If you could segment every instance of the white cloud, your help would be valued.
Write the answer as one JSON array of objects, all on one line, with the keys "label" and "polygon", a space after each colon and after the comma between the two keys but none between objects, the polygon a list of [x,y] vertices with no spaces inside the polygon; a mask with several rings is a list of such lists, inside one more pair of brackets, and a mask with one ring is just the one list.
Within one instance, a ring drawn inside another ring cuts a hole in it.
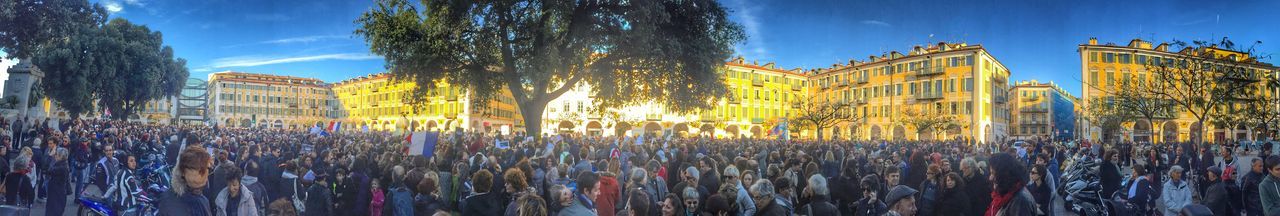
[{"label": "white cloud", "polygon": [[8,76],[8,69],[13,66],[17,64],[17,60],[13,59],[8,59],[6,54],[4,52],[0,52],[0,89],[3,89],[4,85],[3,81],[7,80]]},{"label": "white cloud", "polygon": [[738,47],[738,53],[743,53],[744,49],[756,58],[767,58],[769,54],[762,32],[762,26],[756,13],[760,10],[757,4],[743,0],[733,1],[729,7],[736,12],[732,14],[739,16],[744,32],[748,37],[746,43]]},{"label": "white cloud", "polygon": [[[256,66],[278,64],[301,62],[323,61],[328,60],[363,60],[380,59],[383,57],[366,54],[354,53],[340,53],[338,54],[330,54],[306,56],[284,57],[272,57],[252,55],[246,56],[239,56],[214,59],[212,64],[207,67],[209,68],[247,67]],[[203,68],[195,70],[202,70]]]},{"label": "white cloud", "polygon": [[348,38],[348,36],[338,35],[316,35],[312,36],[306,36],[302,37],[286,38],[274,40],[264,41],[260,43],[277,44],[300,43],[316,42],[316,41],[332,39],[339,39]]},{"label": "white cloud", "polygon": [[126,4],[135,6],[142,7],[146,6],[146,2],[145,2],[142,0],[123,0]]},{"label": "white cloud", "polygon": [[892,27],[892,25],[886,22],[878,20],[863,20],[859,23],[870,25],[872,25],[886,27]]},{"label": "white cloud", "polygon": [[122,4],[120,2],[112,1],[101,1],[102,5],[106,8],[108,12],[113,13],[118,13],[123,12],[124,9]]}]

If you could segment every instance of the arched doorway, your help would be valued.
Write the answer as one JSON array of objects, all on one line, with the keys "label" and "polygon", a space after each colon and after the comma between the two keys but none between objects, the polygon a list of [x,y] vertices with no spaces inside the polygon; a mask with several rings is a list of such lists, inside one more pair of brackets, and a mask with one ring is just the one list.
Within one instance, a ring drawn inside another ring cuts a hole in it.
[{"label": "arched doorway", "polygon": [[412,120],[411,119],[410,124],[411,131],[417,131],[422,130],[423,125],[417,120]]},{"label": "arched doorway", "polygon": [[687,134],[689,129],[689,127],[687,123],[679,123],[673,126],[673,133],[678,136],[683,136]]},{"label": "arched doorway", "polygon": [[247,128],[253,126],[252,124],[253,124],[251,120],[247,119],[241,119],[241,127],[243,127]]},{"label": "arched doorway", "polygon": [[1135,122],[1133,128],[1134,133],[1133,134],[1133,141],[1140,143],[1147,143],[1151,142],[1151,134],[1152,129],[1148,121],[1144,120],[1140,120]]},{"label": "arched doorway", "polygon": [[736,138],[739,134],[739,129],[737,125],[730,125],[725,128],[725,130],[726,134],[731,138]]},{"label": "arched doorway", "polygon": [[602,128],[601,124],[597,121],[591,121],[587,123],[586,128],[586,133],[587,135],[596,136],[601,136],[602,134]]},{"label": "arched doorway", "polygon": [[952,140],[960,140],[962,137],[962,129],[960,126],[956,125],[952,125],[946,130],[946,134],[943,136]]},{"label": "arched doorway", "polygon": [[700,130],[699,132],[700,134],[704,134],[708,136],[714,136],[715,128],[713,124],[708,123],[706,124],[702,124],[699,129]]},{"label": "arched doorway", "polygon": [[869,136],[871,140],[877,140],[882,139],[882,131],[879,125],[873,125],[870,130],[870,136]]},{"label": "arched doorway", "polygon": [[437,130],[437,122],[434,120],[428,120],[426,123],[426,125],[425,130],[429,131],[433,131]]},{"label": "arched doorway", "polygon": [[629,131],[632,129],[632,125],[630,123],[624,122],[618,122],[614,127],[615,132],[614,136],[623,136],[627,135],[627,131]]},{"label": "arched doorway", "polygon": [[1234,139],[1238,141],[1243,140],[1247,140],[1249,131],[1248,127],[1241,123],[1236,126],[1234,132]]},{"label": "arched doorway", "polygon": [[647,136],[656,135],[660,135],[662,131],[662,126],[655,122],[649,122],[644,125],[643,130],[646,135]]},{"label": "arched doorway", "polygon": [[906,140],[906,138],[905,127],[899,125],[894,127],[893,132],[893,140],[897,141]]},{"label": "arched doorway", "polygon": [[277,128],[283,128],[284,126],[283,120],[278,119],[276,120],[275,120],[272,126],[272,127]]},{"label": "arched doorway", "polygon": [[565,120],[561,121],[560,121],[557,127],[559,133],[572,133],[575,127],[575,126],[572,122]]},{"label": "arched doorway", "polygon": [[831,130],[831,140],[834,140],[839,138],[842,131],[840,127],[838,126],[833,126]]},{"label": "arched doorway", "polygon": [[759,125],[755,125],[751,127],[750,131],[752,134],[751,138],[761,138],[765,136],[765,135],[762,130],[762,129]]},{"label": "arched doorway", "polygon": [[1163,142],[1170,143],[1177,142],[1178,136],[1178,127],[1176,122],[1171,121],[1167,121],[1163,123]]},{"label": "arched doorway", "polygon": [[927,141],[934,140],[935,136],[934,129],[930,128],[925,128],[921,130],[917,130],[917,135],[919,140],[923,141]]}]

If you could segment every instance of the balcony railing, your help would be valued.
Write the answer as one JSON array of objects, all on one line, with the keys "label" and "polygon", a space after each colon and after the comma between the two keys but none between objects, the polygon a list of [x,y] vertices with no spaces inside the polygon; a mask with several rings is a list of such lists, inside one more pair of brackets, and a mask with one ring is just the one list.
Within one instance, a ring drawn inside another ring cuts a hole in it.
[{"label": "balcony railing", "polygon": [[1040,96],[1036,95],[1032,95],[1032,96],[1021,97],[1022,101],[1026,101],[1028,102],[1032,101],[1036,101],[1040,99]]},{"label": "balcony railing", "polygon": [[849,82],[847,80],[845,81],[837,81],[836,84],[837,87],[841,87],[848,86]]},{"label": "balcony railing", "polygon": [[762,79],[753,79],[752,81],[752,85],[755,86],[763,86],[764,82]]},{"label": "balcony railing", "polygon": [[1025,113],[1046,113],[1050,110],[1046,108],[1022,108],[1018,110],[1020,111],[1018,112]]},{"label": "balcony railing", "polygon": [[753,124],[759,124],[764,122],[764,119],[762,118],[752,118],[751,121]]},{"label": "balcony railing", "polygon": [[943,92],[922,92],[915,94],[915,99],[918,100],[926,100],[939,99],[943,98]]},{"label": "balcony railing", "polygon": [[861,77],[857,79],[856,78],[856,83],[859,84],[865,84],[869,82],[869,79],[865,77]]},{"label": "balcony railing", "polygon": [[800,85],[790,85],[791,90],[796,91],[802,90],[804,88]]},{"label": "balcony railing", "polygon": [[999,104],[1003,104],[1007,102],[1008,101],[1007,98],[1009,96],[1001,95],[997,95],[993,96],[993,103]]},{"label": "balcony railing", "polygon": [[740,103],[742,99],[737,98],[736,96],[730,96],[729,98],[728,96],[727,102],[730,104],[738,104]]},{"label": "balcony railing", "polygon": [[937,75],[945,73],[945,71],[943,67],[923,67],[925,68],[920,68],[916,70],[916,75],[919,76],[926,76]]}]

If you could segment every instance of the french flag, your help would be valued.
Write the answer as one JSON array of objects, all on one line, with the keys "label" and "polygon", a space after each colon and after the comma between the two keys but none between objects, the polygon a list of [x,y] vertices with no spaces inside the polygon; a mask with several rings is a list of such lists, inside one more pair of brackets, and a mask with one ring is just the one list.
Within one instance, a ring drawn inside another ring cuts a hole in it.
[{"label": "french flag", "polygon": [[336,131],[341,127],[341,123],[339,122],[333,122],[331,121],[328,128],[329,131]]},{"label": "french flag", "polygon": [[410,144],[406,149],[407,155],[421,155],[428,158],[432,157],[438,140],[439,134],[438,132],[413,132],[404,139]]}]

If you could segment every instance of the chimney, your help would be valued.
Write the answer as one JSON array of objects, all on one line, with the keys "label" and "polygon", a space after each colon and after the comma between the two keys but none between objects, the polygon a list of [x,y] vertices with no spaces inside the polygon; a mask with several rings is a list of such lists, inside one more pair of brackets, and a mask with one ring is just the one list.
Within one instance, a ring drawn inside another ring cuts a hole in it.
[{"label": "chimney", "polygon": [[771,62],[769,62],[762,66],[763,67],[769,69],[774,69],[774,67],[775,63]]},{"label": "chimney", "polygon": [[1088,41],[1088,45],[1097,45],[1098,43],[1097,38],[1095,37],[1091,37]]}]

